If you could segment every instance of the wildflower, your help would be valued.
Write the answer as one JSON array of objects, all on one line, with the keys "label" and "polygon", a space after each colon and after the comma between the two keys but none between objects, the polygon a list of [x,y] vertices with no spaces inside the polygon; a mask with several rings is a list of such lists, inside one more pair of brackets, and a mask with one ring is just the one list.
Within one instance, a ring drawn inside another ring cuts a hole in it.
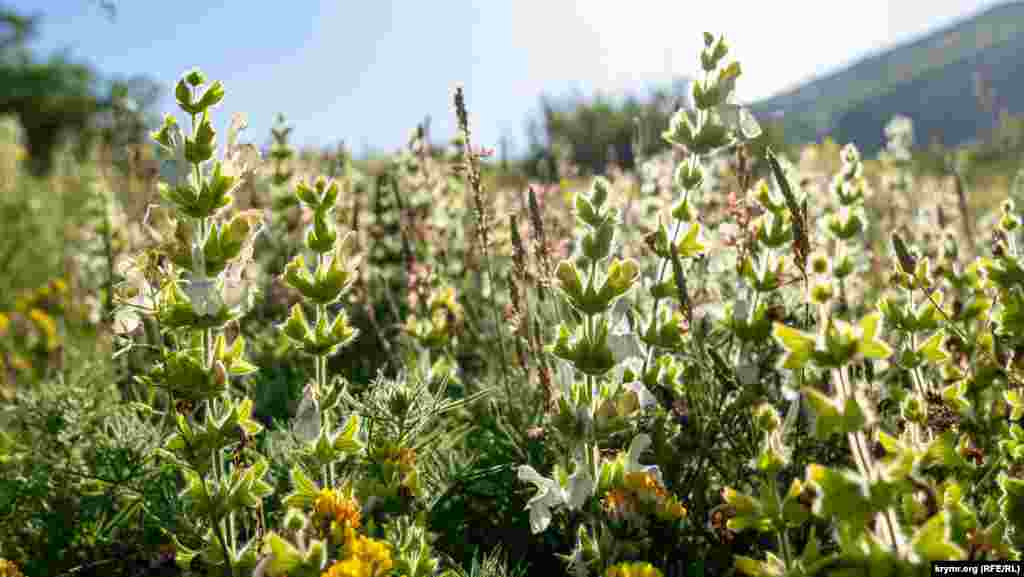
[{"label": "wildflower", "polygon": [[10,324],[10,320],[8,316],[4,313],[0,313],[0,337],[6,336]]},{"label": "wildflower", "polygon": [[29,317],[46,337],[46,350],[53,352],[59,345],[59,341],[56,324],[53,318],[41,309],[33,308],[29,313]]},{"label": "wildflower", "polygon": [[31,363],[23,357],[17,354],[12,354],[10,358],[10,364],[12,369],[19,370],[27,370],[31,367]]},{"label": "wildflower", "polygon": [[451,286],[447,286],[437,290],[433,293],[428,302],[429,309],[433,312],[440,310],[445,311],[446,315],[450,315],[457,323],[461,323],[464,316],[464,311],[462,305],[458,303],[456,295],[455,288]]},{"label": "wildflower", "polygon": [[392,568],[391,547],[388,543],[363,536],[356,536],[353,529],[349,528],[346,532],[346,546],[347,554],[346,558],[332,565],[321,577],[379,577],[388,573]]},{"label": "wildflower", "polygon": [[[596,487],[595,473],[587,466],[587,460],[583,449],[579,449],[574,459],[575,470],[568,478],[567,487],[563,488],[559,481],[543,477],[528,465],[519,466],[518,478],[523,481],[531,482],[538,487],[538,493],[526,503],[530,513],[531,528],[535,534],[544,531],[551,522],[551,510],[563,504],[573,511],[580,509],[588,498],[593,495]],[[596,449],[593,459],[597,463]]]},{"label": "wildflower", "polygon": [[662,577],[663,573],[648,562],[624,562],[612,566],[607,569],[605,573],[605,577]]},{"label": "wildflower", "polygon": [[644,472],[630,472],[625,474],[625,486],[636,493],[641,498],[647,500],[666,497],[666,491],[650,473]]},{"label": "wildflower", "polygon": [[551,521],[551,509],[563,504],[567,499],[566,492],[555,480],[543,477],[528,465],[519,466],[518,475],[520,480],[531,482],[537,486],[538,490],[537,494],[528,501],[527,507],[530,511],[530,522],[533,533],[540,533],[548,527]]},{"label": "wildflower", "polygon": [[314,503],[314,526],[318,527],[323,533],[334,532],[339,529],[343,531],[353,530],[361,525],[361,515],[357,501],[352,496],[340,495],[332,489],[325,489],[320,491]]},{"label": "wildflower", "polygon": [[609,516],[615,520],[624,520],[627,516],[631,516],[636,513],[637,505],[633,497],[629,492],[622,489],[611,489],[606,494],[602,502],[602,507]]},{"label": "wildflower", "polygon": [[628,451],[625,469],[625,473],[640,472],[652,474],[658,485],[665,486],[660,471],[657,465],[646,466],[639,463],[639,457],[652,443],[651,437],[646,434],[639,434],[631,443]]},{"label": "wildflower", "polygon": [[24,577],[17,566],[12,562],[2,558],[0,558],[0,577]]}]

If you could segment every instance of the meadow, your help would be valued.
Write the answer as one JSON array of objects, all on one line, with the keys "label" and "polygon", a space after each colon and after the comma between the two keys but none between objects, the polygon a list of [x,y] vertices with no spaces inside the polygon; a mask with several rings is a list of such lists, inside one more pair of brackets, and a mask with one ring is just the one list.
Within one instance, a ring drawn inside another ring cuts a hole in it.
[{"label": "meadow", "polygon": [[[289,144],[290,125],[279,117],[266,152],[248,143],[245,115],[231,109],[231,88],[191,68],[173,89],[179,110],[151,134],[156,147],[97,148],[85,162],[62,152],[50,176],[30,175],[16,122],[0,123],[0,559],[0,577],[207,575],[231,577],[684,576],[931,575],[931,561],[1019,559],[1024,546],[1024,268],[1021,263],[1024,173],[963,178],[917,162],[911,122],[898,116],[886,127],[887,148],[875,159],[862,158],[855,143],[824,142],[787,151],[752,146],[763,130],[731,97],[743,74],[724,37],[705,34],[687,106],[658,131],[670,149],[592,177],[564,158],[557,182],[532,180],[498,166],[475,140],[461,87],[451,93],[459,136],[439,147],[417,126],[402,150],[385,158],[357,161],[346,149],[301,154]],[[228,134],[214,132],[212,120],[230,116]],[[969,163],[971,154],[954,151],[950,162]]]}]

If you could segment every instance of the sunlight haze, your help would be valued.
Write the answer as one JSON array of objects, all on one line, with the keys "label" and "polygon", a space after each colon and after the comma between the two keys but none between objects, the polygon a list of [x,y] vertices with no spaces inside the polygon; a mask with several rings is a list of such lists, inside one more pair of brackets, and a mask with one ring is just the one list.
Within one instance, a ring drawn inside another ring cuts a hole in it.
[{"label": "sunlight haze", "polygon": [[[712,1],[704,2],[519,0],[515,2],[316,2],[296,0],[287,3],[182,1],[178,2],[116,1],[118,13],[112,22],[96,4],[81,0],[9,2],[16,9],[43,16],[39,36],[33,47],[41,57],[66,48],[74,60],[87,61],[106,77],[146,74],[170,88],[184,70],[197,65],[212,79],[222,79],[228,88],[223,110],[246,112],[250,123],[247,140],[264,143],[276,112],[283,112],[294,127],[293,142],[301,146],[329,146],[344,138],[359,155],[364,145],[381,152],[393,151],[426,114],[432,117],[433,139],[438,143],[454,134],[450,98],[456,82],[465,86],[477,144],[495,148],[503,135],[511,139],[516,153],[526,149],[525,121],[537,112],[539,95],[646,94],[649,89],[696,71],[702,31],[725,34],[745,72],[738,82],[738,100],[748,102],[771,96],[872,53],[915,38],[997,4],[990,0],[866,1],[856,3]],[[173,102],[165,97],[161,112],[174,111]]]}]

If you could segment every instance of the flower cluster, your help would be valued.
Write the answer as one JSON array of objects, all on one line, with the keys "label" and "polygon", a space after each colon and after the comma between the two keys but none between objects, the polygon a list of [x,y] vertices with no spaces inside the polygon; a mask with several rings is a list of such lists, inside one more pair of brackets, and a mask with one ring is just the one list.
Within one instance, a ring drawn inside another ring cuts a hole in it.
[{"label": "flower cluster", "polygon": [[452,343],[459,332],[464,320],[464,311],[462,305],[458,302],[455,288],[451,286],[445,286],[434,291],[426,303],[429,317],[424,319],[413,315],[409,316],[404,327],[406,332],[424,346],[431,348],[440,348]]},{"label": "flower cluster", "polygon": [[69,305],[69,287],[65,278],[56,278],[33,290],[24,291],[15,298],[13,310],[0,312],[0,339],[12,336],[14,341],[0,340],[0,395],[10,397],[13,393],[14,382],[26,376],[31,379],[40,378],[50,369],[59,365],[65,338],[65,322],[70,319],[73,309]]},{"label": "flower cluster", "polygon": [[0,558],[0,577],[24,577],[19,568],[12,562],[6,559]]},{"label": "flower cluster", "polygon": [[387,574],[392,569],[394,564],[391,553],[391,546],[386,542],[355,534],[354,529],[349,529],[347,539],[344,548],[346,554],[345,558],[335,563],[323,573],[321,577],[380,577]]},{"label": "flower cluster", "polygon": [[686,509],[675,496],[669,493],[650,472],[635,471],[625,474],[623,485],[608,490],[602,502],[602,508],[612,521],[634,524],[638,523],[643,515],[653,515],[662,520],[678,520],[686,516]]},{"label": "flower cluster", "polygon": [[361,527],[361,515],[358,502],[349,494],[340,494],[334,490],[325,488],[320,490],[313,505],[313,524],[322,536],[330,535],[344,535],[347,530]]},{"label": "flower cluster", "polygon": [[663,573],[649,562],[624,562],[613,565],[604,572],[604,577],[662,577]]}]

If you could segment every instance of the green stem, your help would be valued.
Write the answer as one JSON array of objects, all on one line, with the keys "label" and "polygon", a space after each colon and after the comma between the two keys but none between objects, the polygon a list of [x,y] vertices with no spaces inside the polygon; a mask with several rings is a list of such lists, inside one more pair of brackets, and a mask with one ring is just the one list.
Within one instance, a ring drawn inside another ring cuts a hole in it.
[{"label": "green stem", "polygon": [[792,556],[784,519],[781,513],[782,509],[782,499],[779,492],[778,483],[775,474],[770,474],[765,477],[767,477],[768,489],[775,500],[777,510],[780,511],[779,518],[781,525],[777,530],[780,546],[782,550],[785,566],[788,571],[792,564]]},{"label": "green stem", "polygon": [[[661,298],[656,296],[653,300],[651,317],[650,322],[652,327],[656,326]],[[660,263],[660,268],[655,282],[655,286],[661,283],[669,264],[669,259],[662,259]],[[648,347],[643,367],[642,374],[646,374],[654,353],[653,347]],[[682,221],[676,221],[672,235],[670,240],[670,244],[675,244],[678,235],[681,229]]]},{"label": "green stem", "polygon": [[[319,355],[315,357],[315,392],[317,399],[317,407],[320,412],[320,423],[325,422],[326,415],[319,401],[320,396],[326,385],[327,356],[323,355]],[[329,465],[322,465],[321,473],[322,479],[322,486],[327,487],[333,487],[333,464]],[[322,322],[326,322],[325,318],[327,314],[327,306],[323,304],[316,304],[316,317],[317,327]],[[318,252],[317,259],[317,269],[318,273],[326,266],[324,254]]]}]

